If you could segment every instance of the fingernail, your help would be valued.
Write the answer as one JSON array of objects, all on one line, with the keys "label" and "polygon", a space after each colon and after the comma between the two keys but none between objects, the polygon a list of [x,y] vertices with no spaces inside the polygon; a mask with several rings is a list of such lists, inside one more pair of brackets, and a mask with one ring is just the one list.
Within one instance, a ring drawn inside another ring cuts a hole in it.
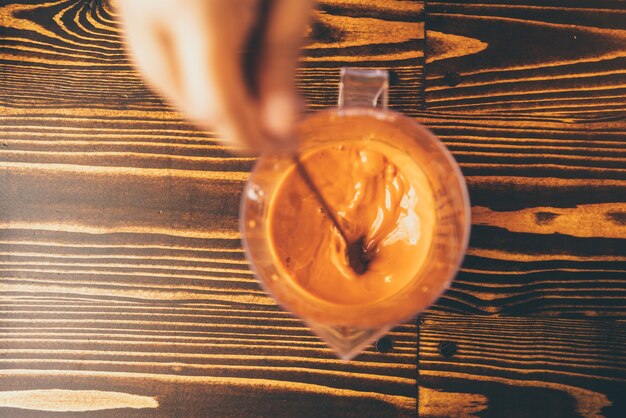
[{"label": "fingernail", "polygon": [[295,107],[296,103],[292,95],[283,93],[273,93],[268,96],[264,103],[262,111],[265,126],[269,134],[279,141],[287,140],[290,136],[296,111]]}]

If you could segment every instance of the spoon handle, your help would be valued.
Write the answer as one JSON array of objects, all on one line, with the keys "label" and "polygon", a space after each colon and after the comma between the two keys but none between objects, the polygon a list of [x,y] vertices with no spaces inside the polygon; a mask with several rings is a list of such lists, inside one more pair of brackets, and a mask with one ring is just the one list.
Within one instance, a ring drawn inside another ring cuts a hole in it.
[{"label": "spoon handle", "polygon": [[335,227],[336,227],[346,244],[347,246],[350,242],[344,230],[340,224],[334,212],[315,185],[312,179],[301,160],[298,153],[294,153],[292,157],[299,174],[314,195],[316,199],[328,216]]}]

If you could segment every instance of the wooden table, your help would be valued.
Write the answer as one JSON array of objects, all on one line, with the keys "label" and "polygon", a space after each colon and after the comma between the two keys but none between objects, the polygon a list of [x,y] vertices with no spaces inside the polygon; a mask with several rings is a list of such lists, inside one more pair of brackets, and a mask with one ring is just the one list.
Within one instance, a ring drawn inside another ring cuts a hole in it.
[{"label": "wooden table", "polygon": [[102,1],[0,1],[0,416],[76,416],[66,411],[83,411],[83,416],[312,416],[451,416],[512,417],[626,416],[626,2],[617,0],[488,0],[478,3],[380,0],[322,0],[298,78],[311,110],[335,105],[339,67],[346,65],[391,68],[393,106],[430,126],[452,151],[463,169],[471,192],[473,224],[471,243],[464,265],[452,288],[423,316],[392,331],[392,351],[368,349],[353,362],[340,362],[303,324],[276,306],[260,289],[245,262],[237,230],[239,192],[254,161],[229,155],[210,133],[196,131],[144,86],[124,56],[112,6]]}]

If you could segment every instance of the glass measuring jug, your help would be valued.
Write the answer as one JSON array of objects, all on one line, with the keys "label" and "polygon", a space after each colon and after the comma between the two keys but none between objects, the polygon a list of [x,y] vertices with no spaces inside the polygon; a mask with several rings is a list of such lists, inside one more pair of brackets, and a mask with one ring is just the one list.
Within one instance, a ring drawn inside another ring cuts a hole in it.
[{"label": "glass measuring jug", "polygon": [[[470,222],[469,201],[463,176],[449,151],[430,131],[412,119],[387,109],[388,95],[388,72],[381,70],[344,68],[341,73],[339,107],[311,114],[297,126],[298,143],[295,149],[278,150],[260,157],[245,187],[241,202],[240,225],[245,251],[254,272],[264,288],[284,307],[299,317],[343,359],[350,359],[393,326],[424,310],[435,301],[448,286],[459,267],[468,242]],[[364,273],[351,270],[347,252],[351,241],[363,240]],[[301,178],[310,176],[308,183]]]}]

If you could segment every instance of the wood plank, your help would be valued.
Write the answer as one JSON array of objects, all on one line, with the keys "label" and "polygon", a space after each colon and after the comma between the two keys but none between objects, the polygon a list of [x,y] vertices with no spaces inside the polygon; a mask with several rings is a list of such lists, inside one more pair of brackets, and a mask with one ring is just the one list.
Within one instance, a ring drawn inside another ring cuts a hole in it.
[{"label": "wood plank", "polygon": [[[384,416],[403,416],[391,405],[405,401],[399,397],[387,396],[375,392],[333,391],[323,386],[257,378],[227,378],[166,374],[64,371],[53,373],[40,370],[0,373],[0,389],[14,389],[17,381],[20,387],[31,388],[12,392],[10,402],[17,407],[2,409],[7,416],[32,417],[63,417],[76,414],[87,417],[160,417],[217,416],[240,417],[254,416],[345,417]],[[60,404],[67,405],[73,403],[77,405],[73,413],[53,409]],[[39,407],[37,411],[17,409],[24,405]],[[10,396],[0,394],[0,406]],[[360,402],[353,402],[357,396]]]},{"label": "wood plank", "polygon": [[[466,263],[452,288],[439,302],[437,309],[457,312],[562,315],[598,315],[623,316],[624,308],[624,208],[624,183],[612,169],[590,170],[584,167],[573,172],[568,162],[562,165],[541,154],[542,147],[549,147],[553,155],[576,155],[581,164],[588,164],[584,156],[600,147],[608,147],[607,155],[620,155],[620,126],[616,123],[601,123],[581,129],[562,122],[544,123],[542,130],[529,128],[535,121],[495,121],[428,116],[422,119],[444,140],[461,163],[470,188],[475,226]],[[223,159],[191,162],[205,168],[212,164],[213,173],[191,169],[184,158],[187,145],[210,140],[202,138],[187,138],[177,122],[154,121],[154,130],[141,128],[126,122],[122,125],[89,119],[91,136],[77,128],[69,129],[51,117],[44,117],[50,131],[45,140],[24,141],[30,128],[9,139],[8,150],[45,149],[58,141],[65,152],[62,162],[67,166],[32,166],[28,171],[12,165],[6,175],[16,184],[28,185],[29,193],[21,193],[18,187],[4,193],[10,197],[0,206],[6,217],[11,212],[13,225],[21,224],[23,228],[59,226],[69,230],[90,227],[93,232],[119,232],[144,229],[148,231],[163,230],[163,219],[171,219],[168,234],[207,236],[212,231],[236,230],[237,193],[241,186],[231,169],[236,168],[243,179],[250,162]],[[89,152],[93,147],[120,152],[134,146],[132,135],[143,136],[134,152],[148,150],[149,154],[164,153],[166,158],[120,158],[112,164]],[[519,148],[547,161],[542,166],[525,169],[526,162],[497,165],[503,153],[511,155]],[[176,172],[170,169],[164,178],[149,170],[130,172],[113,167],[106,172],[104,164],[118,166],[122,161],[125,166],[152,168],[178,167]],[[46,258],[31,261],[9,253],[6,268],[22,267],[8,263],[46,262]],[[15,119],[6,118],[8,135],[22,132]],[[33,164],[32,154],[19,153],[12,163]],[[92,165],[95,158],[101,166],[98,172],[91,172],[80,165]],[[81,184],[68,183],[67,174],[81,175]],[[167,157],[175,152],[182,154],[182,160],[171,162]],[[188,228],[189,220],[195,218],[202,228]],[[126,196],[123,201],[109,202],[107,196]],[[180,205],[169,207],[168,199],[188,205],[192,210]],[[73,207],[81,207],[79,217],[72,219]],[[152,143],[164,144],[165,150],[151,148]],[[473,162],[474,149],[483,161]],[[211,175],[214,181],[205,182],[204,177]],[[108,134],[117,139],[110,145]],[[157,190],[155,196],[146,190]],[[53,154],[54,162],[60,157]]]},{"label": "wood plank", "polygon": [[427,41],[426,100],[429,109],[465,113],[484,112],[503,115],[540,115],[548,117],[559,117],[603,119],[623,119],[626,108],[626,86],[624,82],[626,71],[626,10],[621,0],[593,1],[585,0],[569,1],[551,0],[529,1],[483,1],[478,4],[445,0],[427,2]]},{"label": "wood plank", "polygon": [[[428,314],[422,318],[420,329],[419,390],[419,416],[430,417],[468,416],[495,417],[505,416],[516,417],[598,416],[611,417],[623,417],[626,412],[626,403],[623,395],[626,391],[626,325],[625,321],[598,319],[559,319]],[[442,352],[447,356],[440,354],[441,343],[447,343]],[[453,342],[456,350],[450,349]]]},{"label": "wood plank", "polygon": [[626,238],[623,219],[626,212],[625,154],[626,117],[622,76],[626,67],[625,21],[622,1],[603,2],[544,0],[537,2],[519,1],[487,1],[476,4],[450,1],[428,2],[426,12],[427,42],[425,112],[416,116],[439,136],[459,161],[470,191],[473,225],[470,246],[463,268],[450,289],[433,310],[460,313],[562,316],[599,316],[623,318],[626,311],[626,275],[624,269]]},{"label": "wood plank", "polygon": [[426,112],[417,116],[446,143],[458,160],[467,179],[472,205],[472,237],[464,264],[452,287],[420,320],[419,363],[419,416],[432,417],[464,416],[511,417],[598,416],[623,417],[626,413],[623,397],[626,387],[626,323],[626,256],[624,152],[626,125],[623,77],[626,66],[624,3],[617,1],[506,0],[487,0],[478,4],[445,0],[426,3]]},{"label": "wood plank", "polygon": [[[417,326],[411,322],[392,331],[393,351],[384,354],[371,347],[353,362],[342,362],[299,321],[278,307],[259,287],[248,268],[241,247],[237,226],[238,196],[254,160],[234,156],[209,132],[198,132],[145,87],[124,54],[113,8],[109,1],[3,2],[0,6],[0,298],[0,416],[66,416],[70,407],[89,416],[176,416],[294,416],[415,416],[416,407]],[[304,52],[298,81],[311,109],[334,105],[337,95],[338,68],[342,66],[395,67],[391,95],[397,109],[412,112],[422,104],[423,4],[417,1],[372,0],[365,2],[335,0],[323,2],[310,30],[311,41]]]},{"label": "wood plank", "polygon": [[[622,159],[621,122],[587,124],[585,130],[565,122],[544,122],[541,128],[533,127],[535,120],[490,120],[486,118],[462,118],[425,114],[419,119],[433,129],[454,153],[467,177],[473,204],[474,231],[466,263],[452,288],[441,300],[437,308],[460,312],[501,313],[526,313],[624,316],[624,223],[625,185],[619,170],[588,160],[587,155],[594,153]],[[43,115],[38,119],[46,122],[46,135],[32,140],[33,127],[20,127],[14,116],[4,117],[8,151],[20,151],[10,155],[12,166],[5,162],[6,178],[26,189],[13,188],[4,192],[10,197],[0,207],[5,215],[27,227],[66,224],[63,228],[113,228],[109,232],[145,228],[146,232],[163,228],[163,219],[169,219],[169,234],[207,236],[212,231],[236,230],[238,192],[251,162],[231,157],[225,151],[214,148],[208,135],[195,133],[182,123],[167,119],[155,120],[146,128],[128,121],[116,123],[91,116],[60,119]],[[66,124],[78,122],[94,126],[87,131]],[[528,154],[544,162],[528,168]],[[113,155],[102,157],[89,151],[95,147]],[[64,153],[32,154],[42,150],[61,149]],[[67,174],[81,175],[81,184],[75,184]],[[76,219],[71,216],[75,207],[82,208]],[[191,228],[189,222],[195,217],[198,228]],[[511,163],[499,163],[505,153]],[[574,158],[558,161],[559,154]],[[128,150],[135,154],[131,159],[124,156]],[[109,201],[108,196],[118,196],[120,200]],[[120,163],[135,170],[120,169]],[[572,161],[582,167],[572,169]],[[166,172],[149,170],[169,168]],[[96,172],[88,168],[97,164]],[[170,201],[181,203],[171,207]],[[548,148],[551,155],[542,154]]]},{"label": "wood plank", "polygon": [[[70,108],[74,107],[140,111],[163,110],[163,105],[159,97],[147,89],[134,71],[123,51],[121,33],[115,22],[116,12],[108,1],[89,2],[70,0],[60,0],[41,4],[8,4],[0,8],[2,43],[0,47],[0,64],[7,66],[0,73],[0,80],[7,92],[0,97],[0,106],[15,108]],[[375,0],[360,2],[341,0],[320,1],[318,11],[309,29],[309,41],[303,50],[302,65],[298,75],[299,86],[311,110],[336,105],[339,67],[349,66],[393,68],[390,96],[394,108],[410,113],[422,105],[423,51],[424,47],[423,4],[419,1]]]},{"label": "wood plank", "polygon": [[[626,311],[626,229],[622,214],[626,212],[626,186],[620,166],[626,167],[623,154],[626,125],[623,121],[587,123],[582,126],[564,121],[553,120],[541,122],[533,118],[494,118],[487,115],[458,116],[435,112],[425,112],[417,118],[432,129],[446,144],[460,164],[469,188],[473,223],[470,245],[462,268],[451,288],[437,303],[434,310],[461,313],[566,316],[607,316],[624,318]],[[613,166],[593,157],[602,154],[605,146],[611,159],[615,158],[617,165]]]}]

